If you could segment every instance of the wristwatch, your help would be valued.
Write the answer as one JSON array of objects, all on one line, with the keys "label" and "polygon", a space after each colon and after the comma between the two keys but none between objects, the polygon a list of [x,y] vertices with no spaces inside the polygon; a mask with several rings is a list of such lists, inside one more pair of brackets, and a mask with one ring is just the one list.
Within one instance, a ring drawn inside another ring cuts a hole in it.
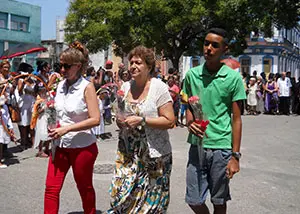
[{"label": "wristwatch", "polygon": [[239,160],[240,159],[242,154],[239,152],[232,152],[232,156],[237,160]]},{"label": "wristwatch", "polygon": [[146,118],[144,117],[142,117],[141,126],[145,126],[146,124]]}]

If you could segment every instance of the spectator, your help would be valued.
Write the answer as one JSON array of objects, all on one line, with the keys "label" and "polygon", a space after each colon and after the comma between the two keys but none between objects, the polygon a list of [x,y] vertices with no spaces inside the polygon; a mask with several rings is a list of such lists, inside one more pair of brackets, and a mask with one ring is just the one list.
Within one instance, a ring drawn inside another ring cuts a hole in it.
[{"label": "spectator", "polygon": [[286,77],[286,72],[282,72],[281,76],[277,81],[278,90],[279,100],[279,113],[281,114],[290,115],[290,104],[291,88],[292,86],[290,78]]},{"label": "spectator", "polygon": [[268,77],[268,81],[265,86],[265,90],[266,94],[265,99],[265,113],[270,114],[276,114],[278,109],[278,89],[276,81],[275,83],[275,78],[273,73],[270,73]]},{"label": "spectator", "polygon": [[180,88],[175,84],[175,80],[174,76],[169,76],[168,81],[169,91],[173,101],[173,105],[174,113],[175,117],[176,125],[178,125],[178,117],[180,106],[180,98],[179,94],[180,92]]}]

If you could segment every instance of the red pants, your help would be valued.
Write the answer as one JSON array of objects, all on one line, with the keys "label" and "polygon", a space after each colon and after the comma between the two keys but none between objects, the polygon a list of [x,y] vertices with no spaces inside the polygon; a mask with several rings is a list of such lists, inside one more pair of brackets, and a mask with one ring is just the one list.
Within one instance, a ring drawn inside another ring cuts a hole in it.
[{"label": "red pants", "polygon": [[55,160],[53,164],[51,154],[50,156],[48,166],[48,170],[46,180],[46,185],[44,203],[44,214],[57,214],[59,210],[59,196],[67,173],[70,167],[72,166],[73,175],[78,189],[81,196],[84,214],[95,214],[96,210],[95,206],[96,202],[95,192],[93,186],[93,179],[92,181],[94,163],[97,157],[98,151],[96,143],[94,143],[88,147],[82,148],[73,148],[75,149],[61,148],[57,147],[55,155]]}]

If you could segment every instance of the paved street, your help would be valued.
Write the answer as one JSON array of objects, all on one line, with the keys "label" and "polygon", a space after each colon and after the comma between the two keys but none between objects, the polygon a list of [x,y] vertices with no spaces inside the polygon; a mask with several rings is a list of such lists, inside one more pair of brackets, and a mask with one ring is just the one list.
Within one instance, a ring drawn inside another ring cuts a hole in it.
[{"label": "paved street", "polygon": [[[228,203],[228,213],[233,214],[295,214],[300,213],[299,193],[300,189],[300,116],[271,116],[262,115],[258,116],[243,116],[243,130],[241,172],[232,179],[231,186],[233,200]],[[43,213],[43,197],[45,178],[48,160],[35,157],[35,150],[31,149],[21,152],[11,144],[15,157],[9,160],[11,165],[6,169],[0,170],[0,182],[1,186],[0,203],[0,213],[7,214],[38,214]],[[185,187],[185,170],[187,159],[188,144],[186,142],[187,130],[179,127],[170,131],[173,148],[173,168],[171,180],[171,201],[168,213],[172,214],[183,213],[192,213],[184,201]],[[94,184],[97,196],[97,208],[100,213],[109,207],[109,196],[108,191],[112,174],[111,169],[114,160],[116,148],[116,137],[115,126],[113,125],[105,128],[113,134],[112,138],[98,143],[99,153],[96,163],[94,178]],[[80,197],[73,179],[72,173],[68,173],[61,195],[61,202],[60,213],[77,214],[82,212]]]}]

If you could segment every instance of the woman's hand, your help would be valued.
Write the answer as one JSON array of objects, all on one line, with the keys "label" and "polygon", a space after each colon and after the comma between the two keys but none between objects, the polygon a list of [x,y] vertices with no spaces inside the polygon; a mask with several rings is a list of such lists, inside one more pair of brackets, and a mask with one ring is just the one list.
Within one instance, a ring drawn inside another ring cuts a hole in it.
[{"label": "woman's hand", "polygon": [[123,117],[118,117],[117,115],[116,122],[117,126],[121,129],[126,127],[125,120]]},{"label": "woman's hand", "polygon": [[69,132],[67,126],[63,127],[53,129],[49,129],[48,132],[49,133],[48,136],[53,139],[57,139],[61,137],[67,133]]},{"label": "woman's hand", "polygon": [[127,127],[131,128],[135,128],[140,125],[143,119],[142,117],[138,116],[130,116],[126,118],[125,121],[124,121],[127,126]]},{"label": "woman's hand", "polygon": [[37,110],[40,115],[43,111],[44,112],[45,109],[41,103],[38,105],[38,106]]}]

